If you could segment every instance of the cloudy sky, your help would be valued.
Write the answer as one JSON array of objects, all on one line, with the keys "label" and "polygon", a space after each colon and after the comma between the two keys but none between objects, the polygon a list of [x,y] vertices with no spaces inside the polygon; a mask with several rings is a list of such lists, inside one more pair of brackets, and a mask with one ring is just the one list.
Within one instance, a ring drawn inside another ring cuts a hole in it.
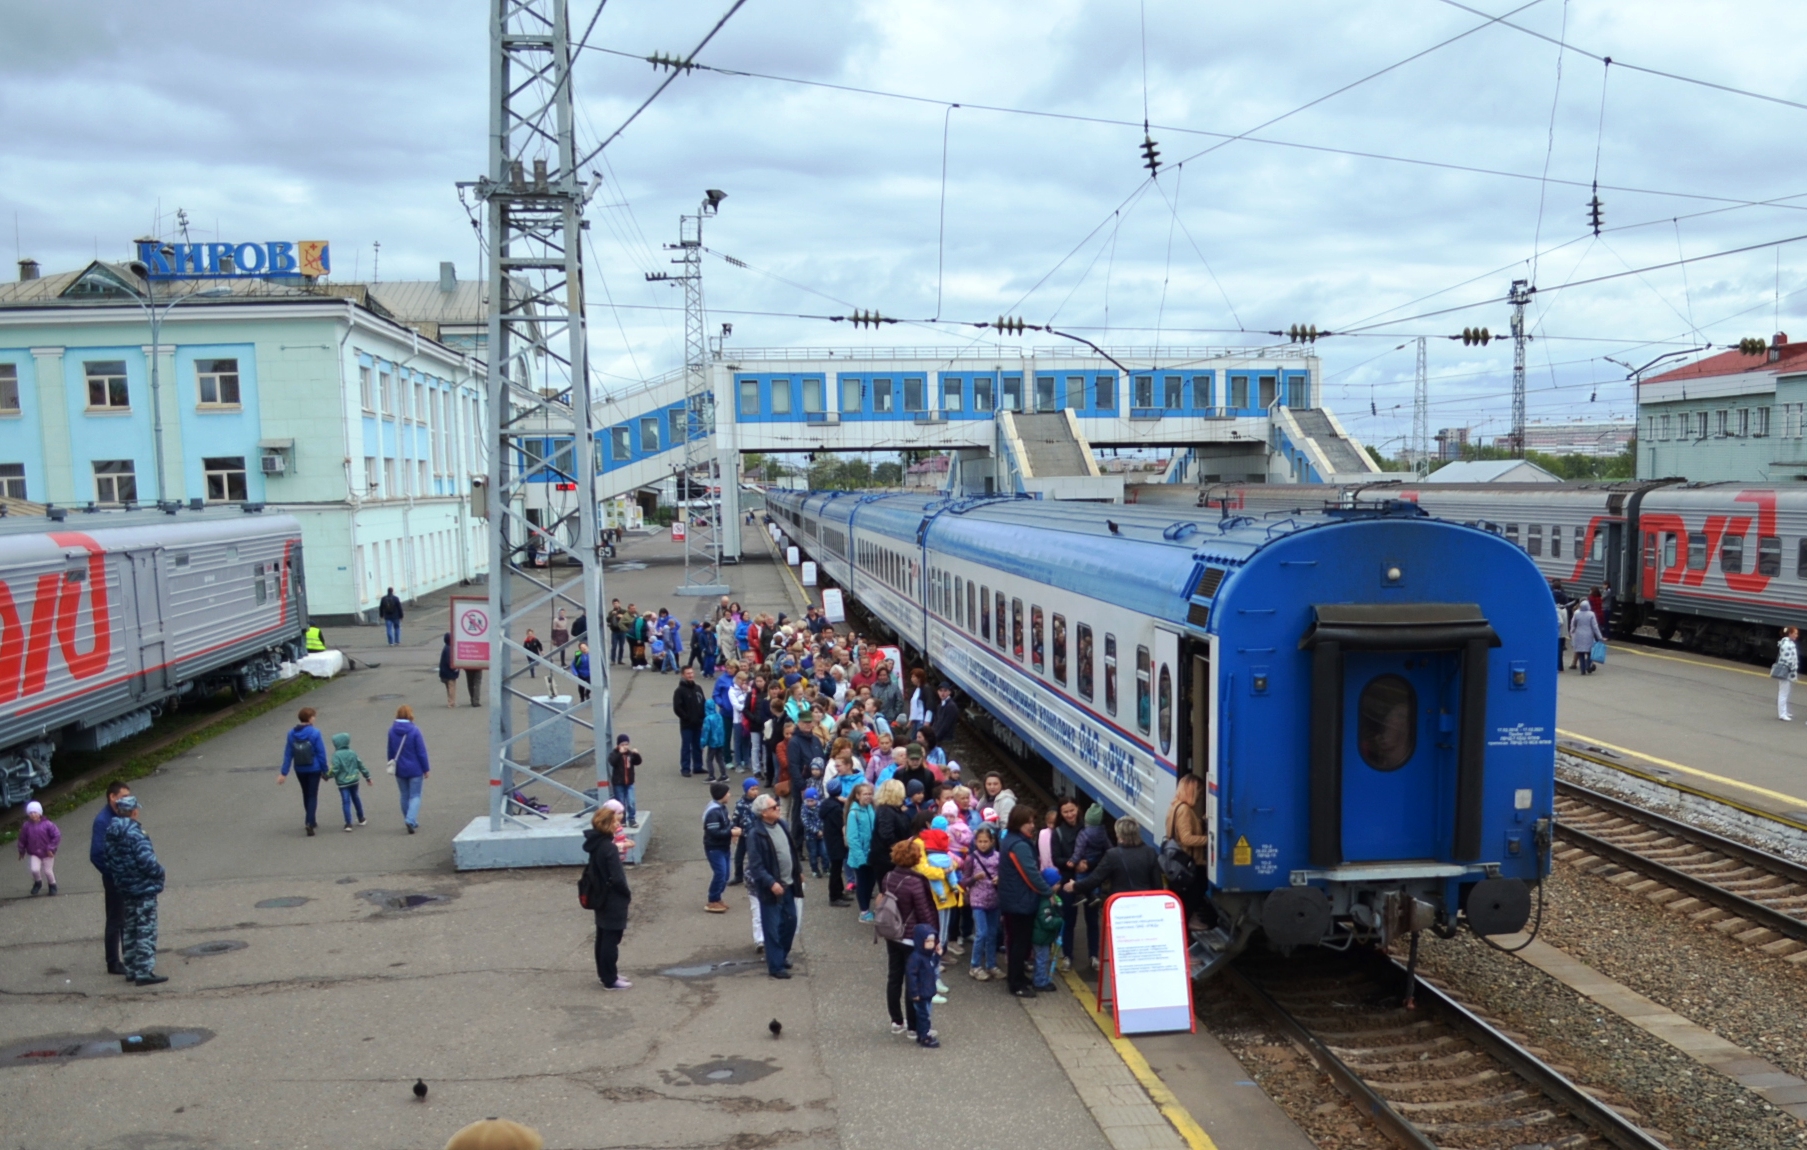
[{"label": "cloudy sky", "polygon": [[[682,365],[680,293],[644,281],[706,186],[730,193],[704,240],[749,266],[705,265],[710,322],[731,321],[740,346],[959,345],[975,335],[947,322],[1010,315],[1056,324],[1112,347],[1253,347],[1294,322],[1359,333],[1322,340],[1327,402],[1367,441],[1395,451],[1409,428],[1414,337],[1428,335],[1433,427],[1470,425],[1489,437],[1507,428],[1511,346],[1468,348],[1445,337],[1469,325],[1505,330],[1509,281],[1532,280],[1531,417],[1600,418],[1632,412],[1625,369],[1670,351],[1797,328],[1807,242],[1704,258],[1807,233],[1807,181],[1796,147],[1807,116],[1807,76],[1779,45],[1807,43],[1807,6],[1775,0],[1462,0],[1288,0],[1257,4],[1116,0],[749,0],[698,59],[723,70],[683,76],[606,150],[606,185],[592,205],[590,299],[595,365],[618,387]],[[181,207],[196,239],[330,238],[337,279],[380,277],[431,278],[443,258],[474,275],[479,248],[453,182],[478,176],[485,161],[487,4],[466,0],[312,3],[0,1],[0,233],[51,272],[122,254],[147,229],[173,236]],[[642,56],[690,51],[732,0],[608,0],[576,70],[581,139],[610,134],[661,79]],[[869,336],[821,321],[754,313],[836,313],[856,307],[925,322]],[[1139,166],[1144,114],[1166,162],[1157,181]],[[1595,238],[1585,208],[1597,178],[1607,227]],[[573,21],[588,23],[595,0],[573,0]]]}]

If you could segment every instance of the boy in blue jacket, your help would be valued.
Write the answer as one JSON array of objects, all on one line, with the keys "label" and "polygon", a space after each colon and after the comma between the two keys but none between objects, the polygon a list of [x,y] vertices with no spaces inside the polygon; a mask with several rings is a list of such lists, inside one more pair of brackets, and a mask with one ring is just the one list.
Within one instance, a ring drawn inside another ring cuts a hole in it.
[{"label": "boy in blue jacket", "polygon": [[939,961],[939,945],[935,928],[925,923],[918,923],[914,929],[914,947],[907,961],[904,975],[905,989],[915,1011],[918,1045],[925,1048],[936,1048],[940,1046],[937,1033],[932,1027],[933,1000],[937,992]]}]

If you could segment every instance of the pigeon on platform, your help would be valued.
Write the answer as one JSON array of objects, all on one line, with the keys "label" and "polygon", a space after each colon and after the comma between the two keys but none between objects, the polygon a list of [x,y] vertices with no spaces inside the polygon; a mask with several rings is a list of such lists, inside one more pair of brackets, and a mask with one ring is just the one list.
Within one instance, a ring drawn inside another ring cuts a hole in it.
[{"label": "pigeon on platform", "polygon": [[417,1100],[424,1102],[428,1094],[428,1088],[422,1079],[418,1079],[412,1088],[413,1093]]},{"label": "pigeon on platform", "polygon": [[782,1034],[782,1023],[774,1018],[769,1024],[768,1028],[774,1039],[780,1038]]}]

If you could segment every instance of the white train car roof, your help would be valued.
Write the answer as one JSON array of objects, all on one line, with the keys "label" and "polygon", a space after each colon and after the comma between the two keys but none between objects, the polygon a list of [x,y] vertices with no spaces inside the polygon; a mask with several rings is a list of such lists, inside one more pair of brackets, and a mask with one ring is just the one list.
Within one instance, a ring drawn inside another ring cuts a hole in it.
[{"label": "white train car roof", "polygon": [[62,521],[37,517],[0,519],[0,568],[22,563],[61,559],[71,546],[86,550],[89,543],[105,552],[160,547],[196,546],[270,535],[300,535],[300,522],[289,515],[245,512],[235,507],[179,512],[173,515],[154,510],[75,513]]}]

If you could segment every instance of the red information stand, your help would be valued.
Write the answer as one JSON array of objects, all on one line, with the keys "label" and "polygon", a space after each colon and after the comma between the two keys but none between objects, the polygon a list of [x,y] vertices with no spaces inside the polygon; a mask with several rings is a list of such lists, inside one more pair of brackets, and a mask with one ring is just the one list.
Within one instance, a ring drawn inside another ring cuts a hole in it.
[{"label": "red information stand", "polygon": [[1129,1034],[1195,1031],[1184,907],[1177,896],[1164,890],[1113,894],[1103,907],[1103,960],[1099,968],[1097,998],[1100,1011],[1108,1000],[1119,1037]]}]

